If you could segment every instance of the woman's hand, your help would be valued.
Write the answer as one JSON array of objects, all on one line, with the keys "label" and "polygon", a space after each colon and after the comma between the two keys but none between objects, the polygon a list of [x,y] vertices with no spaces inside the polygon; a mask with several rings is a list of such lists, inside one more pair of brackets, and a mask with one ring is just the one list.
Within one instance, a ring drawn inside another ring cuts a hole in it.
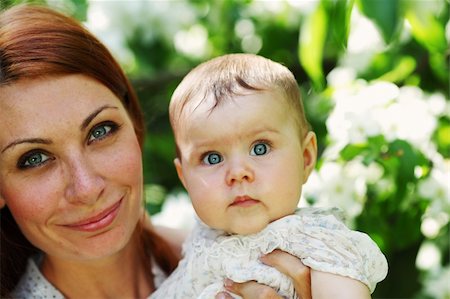
[{"label": "woman's hand", "polygon": [[[293,281],[295,290],[301,299],[311,299],[311,288],[310,269],[302,263],[300,259],[292,255],[280,250],[276,250],[271,253],[260,258],[263,263],[269,266],[275,267],[279,271],[290,277]],[[268,286],[260,284],[254,281],[251,281],[243,283],[237,283],[227,279],[224,284],[225,288],[230,292],[238,295],[246,299],[260,298],[273,299],[282,298],[275,290]],[[233,298],[225,292],[221,292],[215,297],[219,299]]]}]

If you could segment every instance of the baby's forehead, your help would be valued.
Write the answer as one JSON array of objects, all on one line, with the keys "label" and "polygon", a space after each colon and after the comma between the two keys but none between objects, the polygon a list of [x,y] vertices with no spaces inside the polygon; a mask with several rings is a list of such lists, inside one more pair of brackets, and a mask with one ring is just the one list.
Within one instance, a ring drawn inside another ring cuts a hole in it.
[{"label": "baby's forehead", "polygon": [[183,102],[178,104],[181,106],[179,112],[181,114],[190,114],[194,112],[199,113],[212,113],[221,110],[222,105],[235,104],[238,106],[240,102],[245,101],[247,96],[262,94],[270,94],[270,98],[276,103],[284,105],[289,105],[289,102],[286,98],[285,93],[273,88],[274,89],[265,88],[267,89],[251,90],[242,88],[229,93],[219,94],[213,91],[206,91],[198,92],[187,99],[186,97]]},{"label": "baby's forehead", "polygon": [[[290,106],[289,102],[286,98],[285,94],[276,90],[242,90],[244,91],[234,94],[228,94],[218,98],[216,94],[210,93],[206,95],[198,94],[184,101],[184,103],[178,103],[178,112],[172,116],[177,119],[176,124],[177,130],[186,130],[190,125],[193,120],[201,121],[206,120],[211,116],[223,113],[231,114],[233,110],[238,111],[242,107],[240,104],[247,100],[247,96],[251,96],[263,94],[270,94],[267,98],[273,101],[274,105],[280,106]],[[258,104],[257,100],[253,105],[253,107]],[[287,109],[295,114],[292,109],[288,108]],[[262,101],[260,105],[265,105]],[[225,106],[228,109],[224,109]]]}]

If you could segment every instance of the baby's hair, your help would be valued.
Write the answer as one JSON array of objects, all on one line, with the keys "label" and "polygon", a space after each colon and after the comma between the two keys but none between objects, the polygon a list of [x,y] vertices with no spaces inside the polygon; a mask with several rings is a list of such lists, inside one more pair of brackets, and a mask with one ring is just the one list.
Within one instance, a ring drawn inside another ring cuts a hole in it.
[{"label": "baby's hair", "polygon": [[245,91],[276,91],[280,92],[291,107],[296,115],[294,117],[300,130],[301,134],[305,134],[309,129],[309,125],[306,118],[297,81],[291,71],[286,67],[276,62],[258,55],[250,54],[228,54],[214,58],[199,65],[189,72],[175,90],[170,102],[169,111],[170,121],[176,139],[179,125],[185,107],[190,103],[195,103],[199,105],[206,99],[211,97],[214,101],[211,111],[225,101],[230,99],[234,96],[243,95]]}]

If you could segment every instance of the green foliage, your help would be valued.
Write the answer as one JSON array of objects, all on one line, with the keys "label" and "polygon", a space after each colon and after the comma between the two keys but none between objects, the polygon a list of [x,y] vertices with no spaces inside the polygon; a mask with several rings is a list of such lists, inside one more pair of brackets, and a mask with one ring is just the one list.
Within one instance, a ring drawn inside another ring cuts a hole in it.
[{"label": "green foliage", "polygon": [[361,10],[369,19],[373,20],[378,27],[382,34],[383,38],[386,43],[390,43],[394,39],[400,25],[402,19],[399,15],[399,4],[400,0],[359,0],[358,3]]},{"label": "green foliage", "polygon": [[0,9],[5,9],[11,6],[21,4],[25,4],[42,5],[51,4],[51,6],[60,10],[76,18],[81,21],[85,21],[87,18],[88,0],[56,0],[51,1],[41,0],[0,0]]},{"label": "green foliage", "polygon": [[81,21],[86,21],[87,17],[88,1],[89,0],[73,0],[71,1],[74,7],[73,10],[73,16]]},{"label": "green foliage", "polygon": [[325,6],[321,3],[311,15],[307,16],[301,28],[299,51],[299,56],[303,67],[311,79],[317,89],[320,90],[324,88],[324,77],[322,68],[323,54],[323,49],[325,41],[327,24],[328,20],[325,8]]},{"label": "green foliage", "polygon": [[[351,198],[353,206],[362,205],[361,212],[354,214],[352,221],[356,229],[369,233],[387,256],[390,268],[388,277],[376,289],[373,298],[433,298],[427,286],[433,276],[429,270],[416,268],[417,253],[424,242],[433,242],[443,256],[439,267],[449,267],[448,215],[450,208],[443,188],[431,193],[436,171],[442,171],[450,157],[450,115],[444,110],[434,115],[435,126],[428,139],[428,148],[411,138],[390,136],[391,131],[386,130],[355,140],[348,139],[333,158],[327,157],[327,151],[336,145],[329,120],[339,105],[339,92],[346,92],[345,99],[376,81],[391,82],[401,91],[402,87],[414,88],[416,94],[407,99],[412,106],[419,97],[423,103],[431,102],[433,96],[442,97],[449,108],[449,48],[445,30],[449,19],[449,2],[444,0],[417,1],[399,0],[365,0],[267,1],[198,0],[196,1],[148,2],[132,1],[126,5],[148,5],[138,10],[129,10],[123,5],[115,13],[107,30],[123,37],[124,46],[132,55],[132,60],[123,62],[139,95],[146,118],[147,137],[144,149],[146,196],[146,206],[153,214],[160,210],[166,195],[181,188],[173,164],[175,147],[168,119],[167,107],[173,90],[187,72],[202,61],[218,55],[235,52],[254,52],[284,64],[293,72],[299,83],[309,120],[317,135],[319,148],[318,172],[332,162],[344,167],[353,163],[381,169],[378,179],[364,181],[364,195]],[[85,20],[89,8],[100,3],[86,0],[60,0],[56,4],[81,20]],[[379,40],[370,40],[373,34],[367,30],[355,46],[354,35],[361,23],[354,25],[357,17],[370,22],[380,36]],[[183,49],[188,40],[178,45],[176,40],[182,32],[186,37],[193,33],[205,33],[204,40],[197,36],[192,45],[206,44],[203,48]],[[425,235],[422,229],[423,220],[429,217],[442,224],[436,236]],[[345,81],[341,74],[337,78],[345,83],[333,83],[332,73],[339,68],[351,69],[355,77]],[[377,108],[389,109],[399,103],[386,98],[381,89]],[[340,132],[345,135],[359,130],[355,119],[342,119],[351,125]],[[381,118],[378,122],[407,118],[417,110],[405,110],[388,120]],[[370,93],[354,99],[356,107],[373,95]],[[2,7],[27,1],[15,0],[1,0]],[[321,197],[307,194],[308,202],[316,203]],[[438,160],[430,156],[429,148],[437,148]],[[353,188],[364,175],[360,175],[349,182]],[[163,11],[164,4],[171,6]],[[106,7],[114,6],[105,2]]]}]

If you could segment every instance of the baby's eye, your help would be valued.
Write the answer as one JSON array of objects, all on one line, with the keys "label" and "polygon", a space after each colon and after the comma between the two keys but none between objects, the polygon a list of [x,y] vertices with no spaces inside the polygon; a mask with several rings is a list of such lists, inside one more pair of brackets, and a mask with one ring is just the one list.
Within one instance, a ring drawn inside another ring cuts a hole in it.
[{"label": "baby's eye", "polygon": [[114,132],[117,127],[118,126],[112,123],[103,123],[93,128],[90,132],[89,138],[88,139],[88,143],[94,142],[94,141],[103,139],[104,138],[110,134]]},{"label": "baby's eye", "polygon": [[40,152],[34,151],[36,152],[31,152],[26,154],[19,159],[18,163],[18,167],[21,169],[32,168],[40,166],[47,162],[47,161],[51,159],[48,155],[42,152]]},{"label": "baby's eye", "polygon": [[203,163],[207,164],[208,165],[212,165],[217,164],[223,161],[223,160],[222,156],[218,153],[210,153],[206,155],[205,156],[203,159]]},{"label": "baby's eye", "polygon": [[263,155],[267,154],[270,150],[270,146],[266,143],[262,142],[258,143],[256,143],[252,148],[250,154],[256,156]]}]

